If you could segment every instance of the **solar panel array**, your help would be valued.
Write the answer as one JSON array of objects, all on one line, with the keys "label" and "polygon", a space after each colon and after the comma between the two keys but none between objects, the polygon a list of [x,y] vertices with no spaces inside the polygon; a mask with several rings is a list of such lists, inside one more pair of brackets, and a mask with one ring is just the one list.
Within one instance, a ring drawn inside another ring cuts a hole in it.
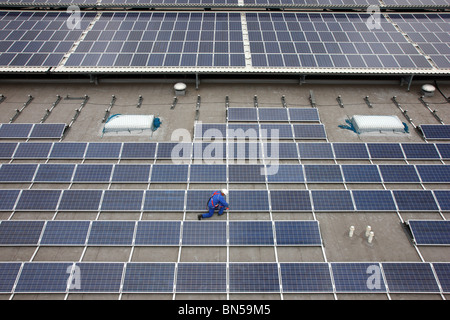
[{"label": "solar panel array", "polygon": [[61,138],[66,128],[66,124],[50,124],[38,123],[34,124],[8,123],[0,124],[0,139],[52,139]]},{"label": "solar panel array", "polygon": [[[96,262],[0,262],[1,279],[0,286],[0,293],[120,293],[150,293],[215,293],[270,293],[388,293],[450,293],[449,281],[450,263],[402,262],[371,262],[291,263],[196,263],[109,262],[104,263]],[[371,275],[376,271],[381,276],[372,284]],[[81,274],[83,278],[77,284],[77,276]]]}]

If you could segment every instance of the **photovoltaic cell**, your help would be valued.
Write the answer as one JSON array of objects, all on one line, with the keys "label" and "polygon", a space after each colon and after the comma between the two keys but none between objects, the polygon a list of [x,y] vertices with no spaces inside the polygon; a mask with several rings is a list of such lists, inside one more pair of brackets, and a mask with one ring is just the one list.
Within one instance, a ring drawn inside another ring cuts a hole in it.
[{"label": "photovoltaic cell", "polygon": [[355,203],[356,209],[359,211],[396,211],[396,207],[391,193],[389,190],[353,190],[352,192]]},{"label": "photovoltaic cell", "polygon": [[316,211],[354,211],[354,207],[350,193],[350,191],[344,190],[312,190],[311,195],[313,199],[314,209]]},{"label": "photovoltaic cell", "polygon": [[279,292],[280,290],[277,263],[230,263],[229,268],[229,278],[230,292]]},{"label": "photovoltaic cell", "polygon": [[332,152],[331,144],[325,143],[298,143],[299,152],[301,160],[302,159],[334,159],[333,150]]},{"label": "photovoltaic cell", "polygon": [[9,293],[11,292],[13,288],[19,272],[21,265],[21,263],[6,263],[2,262],[1,264],[0,262],[0,274],[2,275],[0,278],[0,292],[3,293]]},{"label": "photovoltaic cell", "polygon": [[140,190],[105,190],[102,202],[101,209],[103,211],[141,211],[142,202],[144,191]]},{"label": "photovoltaic cell", "polygon": [[288,121],[288,112],[286,108],[258,108],[258,111],[259,121]]},{"label": "photovoltaic cell", "polygon": [[64,142],[60,142],[58,143],[54,143],[49,157],[51,159],[59,158],[60,159],[83,159],[87,145],[87,143]]},{"label": "photovoltaic cell", "polygon": [[[331,264],[334,282],[336,287],[336,292],[340,292],[357,293],[361,292],[369,293],[386,292],[386,287],[382,276],[381,276],[381,266],[377,263],[333,263]],[[376,280],[371,280],[375,274],[380,275]]]},{"label": "photovoltaic cell", "polygon": [[85,244],[90,224],[90,221],[47,221],[41,241],[39,245],[83,245]]},{"label": "photovoltaic cell", "polygon": [[228,108],[228,121],[258,121],[258,117],[257,110],[256,108]]},{"label": "photovoltaic cell", "polygon": [[155,157],[156,145],[158,144],[154,143],[137,143],[125,142],[122,149],[121,156],[122,159],[154,159]]},{"label": "photovoltaic cell", "polygon": [[394,190],[393,192],[399,211],[438,211],[438,207],[430,190]]},{"label": "photovoltaic cell", "polygon": [[6,142],[2,142],[4,143],[0,143],[0,159],[11,159],[16,149],[18,144],[16,143]]},{"label": "photovoltaic cell", "polygon": [[229,224],[229,237],[230,245],[257,245],[261,246],[266,245],[273,245],[274,243],[272,223],[269,221],[230,221]]},{"label": "photovoltaic cell", "polygon": [[297,139],[316,139],[320,140],[322,139],[326,139],[326,134],[325,129],[323,124],[294,124],[293,126],[294,134],[294,138]]},{"label": "photovoltaic cell", "polygon": [[208,211],[207,207],[207,203],[212,195],[213,191],[209,190],[193,190],[191,189],[187,191],[186,211],[198,211],[204,213]]},{"label": "photovoltaic cell", "polygon": [[175,264],[173,263],[127,263],[123,287],[123,292],[166,292],[168,293],[173,292]]},{"label": "photovoltaic cell", "polygon": [[181,223],[178,221],[139,221],[137,227],[135,245],[139,245],[143,246],[150,245],[179,245],[180,241],[180,231]]},{"label": "photovoltaic cell", "polygon": [[322,244],[319,227],[318,221],[275,221],[276,241],[277,245],[310,246],[319,246]]},{"label": "photovoltaic cell", "polygon": [[381,178],[377,168],[377,166],[371,165],[343,165],[341,166],[344,177],[345,183],[372,183],[381,182]]},{"label": "photovoltaic cell", "polygon": [[320,120],[319,116],[318,109],[314,108],[288,108],[289,116],[290,121],[309,122],[319,122]]},{"label": "photovoltaic cell", "polygon": [[122,146],[122,143],[91,143],[93,142],[89,143],[86,151],[85,158],[90,159],[118,159],[119,157]]},{"label": "photovoltaic cell", "polygon": [[58,207],[58,211],[98,211],[103,192],[102,190],[64,190]]},{"label": "photovoltaic cell", "polygon": [[11,123],[12,124],[7,123],[3,123],[0,128],[0,138],[27,138],[33,126],[33,124]]},{"label": "photovoltaic cell", "polygon": [[35,292],[37,293],[42,292],[66,292],[68,280],[73,263],[25,263],[23,267],[16,287],[14,292],[26,292],[30,293]]},{"label": "photovoltaic cell", "polygon": [[2,221],[0,225],[0,245],[37,245],[45,222],[43,221],[10,221]]},{"label": "photovoltaic cell", "polygon": [[226,292],[226,263],[179,263],[177,271],[176,292]]},{"label": "photovoltaic cell", "polygon": [[440,220],[409,220],[408,223],[412,232],[415,241],[417,245],[450,245],[450,221]]},{"label": "photovoltaic cell", "polygon": [[256,212],[260,211],[265,212],[269,211],[268,194],[266,190],[231,190],[228,197],[227,201],[230,206],[230,210],[235,211],[243,211]]},{"label": "photovoltaic cell", "polygon": [[403,149],[405,155],[407,159],[439,159],[440,157],[434,145],[435,144],[417,143],[406,143],[401,145]]},{"label": "photovoltaic cell", "polygon": [[262,152],[261,148],[260,143],[252,142],[247,143],[235,142],[228,143],[228,148],[227,155],[228,159],[258,159],[262,157]]},{"label": "photovoltaic cell", "polygon": [[435,145],[439,151],[440,154],[442,159],[450,159],[450,144],[437,143],[439,144],[435,144]]},{"label": "photovoltaic cell", "polygon": [[450,166],[446,165],[416,165],[417,170],[419,173],[422,182],[427,183],[450,183]]},{"label": "photovoltaic cell", "polygon": [[[185,190],[147,190],[145,194],[144,211],[171,211],[178,212],[183,211],[184,207]],[[207,199],[205,199],[206,204]]]},{"label": "photovoltaic cell", "polygon": [[227,239],[226,222],[218,221],[185,221],[183,224],[183,229],[182,244],[188,246],[193,245],[191,246],[197,245],[201,246],[226,245]]},{"label": "photovoltaic cell", "polygon": [[274,167],[268,165],[266,169],[267,171],[267,178],[269,183],[303,183],[304,181],[303,170],[301,165],[284,165],[272,166]]},{"label": "photovoltaic cell", "polygon": [[90,263],[77,263],[76,265],[79,269],[79,271],[82,276],[82,280],[79,289],[76,285],[69,288],[69,292],[98,292],[102,293],[113,292],[119,292],[123,273],[124,265],[123,263],[98,263],[94,262]]},{"label": "photovoltaic cell", "polygon": [[418,183],[420,180],[417,174],[414,166],[408,165],[379,165],[379,169],[381,173],[384,183],[401,183],[414,182]]},{"label": "photovoltaic cell", "polygon": [[333,288],[331,280],[330,271],[327,263],[280,263],[283,292],[332,292]]},{"label": "photovoltaic cell", "polygon": [[126,182],[147,183],[149,182],[149,178],[151,165],[137,165],[115,164],[114,169],[111,180],[113,182]]},{"label": "photovoltaic cell", "polygon": [[312,211],[310,196],[308,191],[304,190],[271,190],[270,195],[272,211]]},{"label": "photovoltaic cell", "polygon": [[433,192],[439,204],[440,209],[443,211],[450,211],[450,191],[448,190],[435,190]]},{"label": "photovoltaic cell", "polygon": [[110,182],[113,165],[105,164],[77,164],[76,169],[73,179],[74,182],[86,182],[97,183],[101,182],[106,183]]},{"label": "photovoltaic cell", "polygon": [[69,182],[72,180],[72,176],[76,165],[70,164],[40,164],[38,168],[37,172],[34,178],[34,182]]},{"label": "photovoltaic cell", "polygon": [[46,159],[53,144],[49,143],[19,143],[19,144],[14,155],[14,158],[23,159]]},{"label": "photovoltaic cell", "polygon": [[365,144],[363,143],[333,143],[332,146],[333,146],[334,152],[336,159],[368,159],[369,155]]},{"label": "photovoltaic cell", "polygon": [[254,141],[258,138],[260,133],[258,124],[235,124],[232,123],[228,124],[227,132],[227,136],[229,140],[240,139],[249,139]]},{"label": "photovoltaic cell", "polygon": [[0,211],[9,211],[13,210],[18,196],[20,192],[20,190],[7,190],[3,189],[1,190],[0,191]]},{"label": "photovoltaic cell", "polygon": [[186,183],[188,180],[188,175],[189,165],[175,165],[167,164],[169,165],[161,164],[152,165],[151,182],[162,182],[166,183],[171,182],[182,182]]},{"label": "photovoltaic cell", "polygon": [[341,174],[340,166],[336,165],[304,165],[305,175],[307,183],[326,183],[343,182],[342,172]]},{"label": "photovoltaic cell", "polygon": [[23,190],[18,201],[15,209],[21,211],[19,210],[30,211],[54,211],[57,205],[61,194],[61,190],[43,190],[34,189],[30,190]]},{"label": "photovoltaic cell", "polygon": [[450,263],[433,263],[433,266],[437,276],[440,284],[442,288],[443,293],[449,293],[450,291]]},{"label": "photovoltaic cell", "polygon": [[367,146],[369,150],[370,154],[371,159],[404,159],[404,156],[401,148],[399,144],[387,143],[368,143]]},{"label": "photovoltaic cell", "polygon": [[260,131],[260,135],[262,139],[273,139],[271,140],[280,139],[293,139],[293,135],[292,126],[291,124],[275,124],[264,123],[260,124],[261,128]]},{"label": "photovoltaic cell", "polygon": [[35,123],[33,127],[29,136],[29,138],[61,138],[63,134],[66,127],[66,124]]},{"label": "photovoltaic cell", "polygon": [[229,182],[232,183],[242,182],[247,183],[265,182],[265,170],[264,165],[243,165],[233,164],[228,166],[228,174]]},{"label": "photovoltaic cell", "polygon": [[0,182],[32,182],[35,172],[37,168],[37,164],[3,164],[0,168]]},{"label": "photovoltaic cell", "polygon": [[407,292],[409,293],[414,292],[421,293],[419,292],[430,293],[432,292],[439,293],[439,289],[433,272],[429,263],[382,263],[383,270],[389,291],[394,293],[397,292],[402,293]]},{"label": "photovoltaic cell", "polygon": [[193,164],[190,168],[189,180],[191,183],[200,182],[227,182],[227,170],[226,165],[216,165],[212,164],[206,165],[197,165]]},{"label": "photovoltaic cell", "polygon": [[132,243],[134,233],[135,223],[134,221],[93,221],[89,235],[88,242],[89,245],[131,245]]},{"label": "photovoltaic cell", "polygon": [[170,159],[173,161],[186,159],[190,159],[192,151],[192,143],[185,143],[159,142],[157,150],[157,159]]}]

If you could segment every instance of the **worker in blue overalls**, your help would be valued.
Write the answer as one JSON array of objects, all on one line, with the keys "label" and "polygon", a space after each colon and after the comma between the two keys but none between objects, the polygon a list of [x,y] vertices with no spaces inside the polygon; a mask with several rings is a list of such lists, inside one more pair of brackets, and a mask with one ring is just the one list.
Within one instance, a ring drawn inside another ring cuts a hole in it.
[{"label": "worker in blue overalls", "polygon": [[207,207],[209,208],[209,212],[204,214],[199,214],[198,216],[198,220],[201,220],[203,218],[208,218],[212,217],[215,211],[218,210],[218,216],[222,215],[225,209],[229,210],[229,206],[224,197],[228,194],[228,190],[224,189],[220,191],[214,191],[209,199],[207,203]]}]

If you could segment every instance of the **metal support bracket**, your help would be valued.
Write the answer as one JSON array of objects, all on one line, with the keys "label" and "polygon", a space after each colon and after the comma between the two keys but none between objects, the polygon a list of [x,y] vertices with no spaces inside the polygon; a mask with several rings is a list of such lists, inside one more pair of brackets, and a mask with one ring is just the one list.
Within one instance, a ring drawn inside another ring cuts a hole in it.
[{"label": "metal support bracket", "polygon": [[137,106],[135,107],[140,108],[142,105],[143,99],[142,95],[139,95],[138,100]]},{"label": "metal support bracket", "polygon": [[197,73],[195,74],[196,80],[196,90],[200,89],[199,88],[200,82],[199,74]]},{"label": "metal support bracket", "polygon": [[45,121],[51,113],[56,106],[58,105],[61,100],[62,99],[60,95],[57,95],[57,100],[53,103],[51,108],[45,110],[46,112],[42,119],[41,119],[40,123],[46,122]]},{"label": "metal support bracket", "polygon": [[373,108],[373,106],[369,99],[369,96],[366,96],[364,99],[364,100],[368,106],[369,108]]},{"label": "metal support bracket", "polygon": [[108,108],[105,110],[105,114],[102,120],[103,123],[106,122],[109,116],[111,110],[115,103],[116,99],[115,95],[112,95],[112,99]]},{"label": "metal support bracket", "polygon": [[421,102],[430,112],[440,123],[444,125],[445,124],[442,119],[441,119],[437,113],[437,110],[432,110],[427,102],[424,101],[424,96],[422,96],[418,98]]},{"label": "metal support bracket", "polygon": [[408,85],[407,90],[409,92],[411,87],[414,76],[415,75],[411,75],[403,77],[402,76],[400,86],[402,86],[406,84]]},{"label": "metal support bracket", "polygon": [[23,105],[21,108],[22,109],[17,109],[15,110],[16,112],[12,118],[10,118],[10,122],[8,123],[11,123],[17,119],[17,118],[22,112],[31,102],[34,98],[33,96],[29,95],[28,94],[28,99]]},{"label": "metal support bracket", "polygon": [[199,117],[199,111],[201,102],[201,98],[199,94],[197,98],[196,109],[195,120],[198,121]]},{"label": "metal support bracket", "polygon": [[410,124],[417,130],[417,126],[414,124],[412,120],[407,113],[407,110],[404,110],[398,101],[396,96],[395,95],[392,99],[393,103],[399,108],[403,115]]},{"label": "metal support bracket", "polygon": [[316,102],[313,90],[310,90],[310,98],[309,96],[310,103],[312,108],[316,108]]},{"label": "metal support bracket", "polygon": [[337,97],[337,101],[340,107],[343,108],[344,108],[344,104],[343,103],[342,98],[340,95]]},{"label": "metal support bracket", "polygon": [[175,107],[177,103],[178,99],[175,95],[175,97],[174,96],[172,104],[170,108],[172,111]]},{"label": "metal support bracket", "polygon": [[287,105],[286,100],[284,94],[281,98],[282,106],[285,108],[287,108]]},{"label": "metal support bracket", "polygon": [[253,101],[255,109],[256,108],[258,107],[258,100],[257,95],[254,95]]}]

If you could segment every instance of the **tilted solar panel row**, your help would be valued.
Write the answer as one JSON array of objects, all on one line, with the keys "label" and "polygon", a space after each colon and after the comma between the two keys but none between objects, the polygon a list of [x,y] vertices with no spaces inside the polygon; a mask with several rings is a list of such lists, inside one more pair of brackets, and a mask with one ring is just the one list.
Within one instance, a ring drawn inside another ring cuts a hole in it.
[{"label": "tilted solar panel row", "polygon": [[407,224],[411,230],[413,239],[417,245],[441,245],[446,246],[450,245],[450,221],[442,220],[408,220]]},{"label": "tilted solar panel row", "polygon": [[116,293],[148,292],[185,293],[225,292],[236,293],[334,293],[450,293],[450,264],[438,262],[380,262],[284,263],[179,263],[95,262],[1,262],[0,267],[0,293],[75,293],[79,292]]},{"label": "tilted solar panel row", "polygon": [[0,125],[0,139],[58,139],[62,137],[64,132],[66,128],[66,124],[62,124],[38,123],[34,124],[18,123],[4,123]]},{"label": "tilted solar panel row", "polygon": [[[239,190],[231,190],[227,199],[230,205],[230,212],[309,212],[313,211],[320,212],[385,212],[393,212],[398,211],[411,212],[420,211],[427,212],[450,211],[450,190],[314,190]],[[189,212],[207,212],[207,202],[211,195],[212,190],[76,190],[40,190],[36,189],[20,190],[5,190],[0,190],[0,211],[62,211],[76,212],[80,211],[95,212],[181,212],[185,210]]]},{"label": "tilted solar panel row", "polygon": [[257,221],[232,221],[228,223],[224,221],[89,221],[27,221],[11,220],[7,221],[0,221],[0,246],[7,246],[146,246],[224,246],[228,245],[235,246],[301,246],[320,246],[322,243],[318,221]]},{"label": "tilted solar panel row", "polygon": [[177,165],[171,164],[65,164],[0,164],[0,183],[7,183],[206,183],[210,182],[219,183],[358,183],[450,183],[450,166],[446,165],[321,165],[290,165],[272,164],[268,165],[242,164],[181,164]]},{"label": "tilted solar panel row", "polygon": [[246,122],[244,121],[254,122],[258,121],[283,122],[291,121],[296,122],[319,122],[320,120],[318,109],[314,108],[233,108],[227,108],[227,121],[239,121]]}]

